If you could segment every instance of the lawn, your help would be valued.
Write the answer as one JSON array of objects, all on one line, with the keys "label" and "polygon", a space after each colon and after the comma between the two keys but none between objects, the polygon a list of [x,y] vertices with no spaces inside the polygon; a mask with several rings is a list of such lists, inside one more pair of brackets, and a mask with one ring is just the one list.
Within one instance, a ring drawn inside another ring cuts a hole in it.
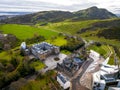
[{"label": "lawn", "polygon": [[88,48],[89,51],[91,49],[99,53],[104,56],[105,60],[107,58],[110,53],[110,49],[113,53],[110,58],[108,64],[113,65],[114,65],[114,50],[112,46],[105,45],[99,46],[93,45],[89,47]]},{"label": "lawn", "polygon": [[0,25],[0,30],[4,32],[3,33],[9,34],[13,34],[14,35],[18,38],[23,40],[28,38],[32,38],[34,35],[35,34],[41,35],[45,37],[47,39],[51,37],[51,36],[55,36],[59,33],[52,31],[41,28],[33,27],[34,26],[25,25],[11,24],[6,24],[4,25]]},{"label": "lawn", "polygon": [[113,65],[114,65],[114,54],[112,54],[109,60],[108,64]]},{"label": "lawn", "polygon": [[32,62],[31,65],[31,66],[35,68],[36,72],[37,71],[45,67],[45,63],[44,65],[41,61],[37,60],[39,61]]},{"label": "lawn", "polygon": [[89,40],[93,40],[97,42],[100,41],[98,42],[106,43],[110,45],[116,46],[120,48],[120,41],[112,39],[113,40],[103,38],[103,37],[100,38],[95,36],[87,37],[81,35],[84,39]]},{"label": "lawn", "polygon": [[68,55],[72,53],[71,52],[66,50],[62,50],[61,53]]},{"label": "lawn", "polygon": [[110,52],[108,47],[109,46],[105,45],[100,46],[92,45],[88,47],[88,50],[92,50],[91,49],[99,53],[106,58],[109,52]]},{"label": "lawn", "polygon": [[11,59],[11,55],[10,55],[6,52],[1,52],[0,55],[0,60],[5,60],[9,61]]},{"label": "lawn", "polygon": [[56,37],[58,38],[46,40],[46,42],[50,43],[57,46],[62,46],[67,44],[67,41],[63,38],[65,37]]}]

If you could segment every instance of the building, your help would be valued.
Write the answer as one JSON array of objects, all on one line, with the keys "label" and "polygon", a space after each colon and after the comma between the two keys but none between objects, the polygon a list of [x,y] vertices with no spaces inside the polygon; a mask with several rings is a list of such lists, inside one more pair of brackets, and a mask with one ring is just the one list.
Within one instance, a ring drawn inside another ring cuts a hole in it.
[{"label": "building", "polygon": [[48,56],[52,55],[56,55],[60,53],[60,48],[56,46],[53,46],[53,45],[46,42],[42,42],[42,43],[35,44],[31,47],[31,51],[33,55],[42,60],[46,59]]},{"label": "building", "polygon": [[[93,90],[98,90],[99,89],[100,90],[104,90],[107,83],[112,83],[116,82],[118,69],[117,68],[119,67],[108,65],[109,64],[105,65],[102,65],[99,71],[98,71],[94,73],[93,74]],[[118,90],[116,89],[109,89],[112,90]]]},{"label": "building", "polygon": [[27,47],[26,43],[24,41],[23,43],[22,41],[21,46],[20,48],[25,50]]},{"label": "building", "polygon": [[100,54],[92,50],[90,50],[90,52],[89,57],[93,59],[95,61],[99,59],[100,58]]},{"label": "building", "polygon": [[97,72],[93,74],[93,90],[104,90],[106,85],[106,84],[105,80],[101,80],[100,77],[100,72]]},{"label": "building", "polygon": [[8,34],[1,34],[0,32],[0,39],[2,39],[6,37],[7,37]]},{"label": "building", "polygon": [[62,89],[68,89],[70,86],[70,82],[66,77],[59,73],[57,76],[57,80],[58,82],[61,86],[62,87],[64,88]]},{"label": "building", "polygon": [[120,90],[120,82],[119,80],[117,86],[109,87],[108,90]]},{"label": "building", "polygon": [[61,72],[62,72],[69,77],[75,76],[73,75],[78,71],[81,66],[82,66],[83,62],[80,58],[74,57],[72,58],[68,57],[64,59],[63,62],[63,63],[57,65],[57,69]]},{"label": "building", "polygon": [[30,49],[27,47],[26,42],[22,42],[20,48],[21,52],[25,55],[29,55],[30,53]]},{"label": "building", "polygon": [[[118,67],[113,65],[109,65],[108,62],[110,58],[108,57],[105,59],[102,58],[99,53],[96,52],[92,50],[90,50],[90,52],[89,57],[94,60],[90,68],[92,75],[93,79],[92,84],[93,90],[105,90],[107,87],[107,90],[108,90],[109,85],[113,85],[114,87],[114,84],[118,81],[116,81],[118,78],[118,71],[119,71]],[[95,67],[96,65],[96,69],[94,69]],[[110,89],[113,90],[115,89]],[[116,88],[115,90],[117,90]]]}]

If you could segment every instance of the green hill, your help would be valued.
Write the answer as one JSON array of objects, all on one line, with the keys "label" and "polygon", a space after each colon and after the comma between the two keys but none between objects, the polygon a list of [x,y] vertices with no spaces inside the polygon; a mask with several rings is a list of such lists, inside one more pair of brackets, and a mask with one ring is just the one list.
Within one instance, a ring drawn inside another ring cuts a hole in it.
[{"label": "green hill", "polygon": [[119,43],[120,37],[119,38],[120,34],[120,19],[109,19],[105,20],[88,20],[84,21],[70,22],[61,22],[52,24],[52,23],[46,26],[40,26],[45,28],[47,29],[56,31],[68,33],[73,35],[82,36],[82,37],[87,39],[90,40],[94,40],[102,42],[104,42],[115,45],[120,47],[120,41]]},{"label": "green hill", "polygon": [[59,22],[67,20],[68,21],[77,21],[86,20],[101,19],[105,19],[116,18],[118,17],[114,14],[105,9],[103,9],[95,7],[93,7],[83,10],[81,10],[76,12],[62,11],[44,11],[36,13],[26,15],[18,16],[11,18],[9,18],[5,20],[1,20],[0,22],[3,23],[13,23],[26,24],[30,24],[43,23],[40,25],[45,25],[49,22]]},{"label": "green hill", "polygon": [[87,9],[78,11],[74,13],[76,16],[75,20],[81,20],[81,19],[85,20],[98,19],[103,19],[116,18],[116,15],[112,13],[105,9],[101,9],[94,6],[95,7],[91,7]]}]

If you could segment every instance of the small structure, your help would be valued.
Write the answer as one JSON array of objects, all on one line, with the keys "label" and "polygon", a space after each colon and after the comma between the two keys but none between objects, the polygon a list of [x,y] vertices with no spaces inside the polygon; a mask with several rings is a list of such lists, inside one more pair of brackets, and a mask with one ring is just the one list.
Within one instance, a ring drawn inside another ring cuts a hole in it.
[{"label": "small structure", "polygon": [[47,58],[48,56],[52,55],[56,55],[60,53],[60,51],[59,47],[55,46],[53,46],[53,45],[46,42],[42,42],[42,43],[35,44],[31,47],[31,51],[33,55],[34,55],[41,60],[43,60]]},{"label": "small structure", "polygon": [[70,82],[66,77],[61,74],[58,74],[57,76],[57,80],[59,83],[63,88],[64,89],[68,89],[70,86]]},{"label": "small structure", "polygon": [[22,42],[21,45],[21,49],[25,50],[27,47],[26,43],[24,42]]},{"label": "small structure", "polygon": [[8,34],[1,34],[0,32],[0,39],[6,37],[7,37]]},{"label": "small structure", "polygon": [[21,52],[25,55],[29,55],[30,53],[30,51],[27,46],[25,42],[22,42],[20,48]]},{"label": "small structure", "polygon": [[90,52],[89,57],[93,59],[95,61],[99,59],[100,58],[100,54],[92,50],[90,50]]}]

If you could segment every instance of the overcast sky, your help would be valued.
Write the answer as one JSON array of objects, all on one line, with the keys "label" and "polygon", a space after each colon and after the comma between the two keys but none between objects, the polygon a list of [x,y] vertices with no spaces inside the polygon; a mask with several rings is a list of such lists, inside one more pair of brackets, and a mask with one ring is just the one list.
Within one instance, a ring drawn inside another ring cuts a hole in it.
[{"label": "overcast sky", "polygon": [[58,10],[71,11],[75,11],[87,8],[92,6],[96,6],[100,8],[105,8],[111,11],[112,12],[118,14],[116,13],[120,13],[120,0],[0,0],[0,11],[16,11],[14,12],[18,11],[29,12],[33,12],[33,11],[35,12],[39,11]]}]

